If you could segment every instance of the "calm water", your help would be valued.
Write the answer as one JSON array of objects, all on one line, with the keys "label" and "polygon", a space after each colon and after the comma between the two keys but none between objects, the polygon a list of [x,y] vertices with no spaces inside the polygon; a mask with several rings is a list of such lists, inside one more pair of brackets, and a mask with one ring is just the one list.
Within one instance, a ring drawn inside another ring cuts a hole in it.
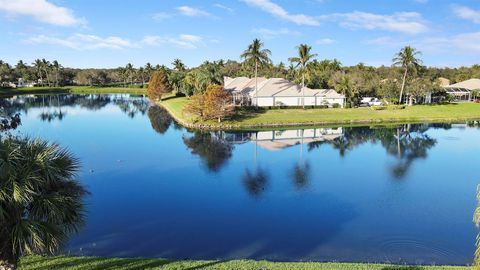
[{"label": "calm water", "polygon": [[128,256],[209,259],[249,258],[290,261],[335,261],[458,264],[472,264],[477,231],[471,219],[476,205],[476,187],[480,180],[480,129],[463,125],[408,125],[372,129],[368,127],[249,132],[192,132],[175,125],[161,108],[149,106],[147,100],[123,95],[109,96],[75,96],[71,95],[22,98],[1,101],[10,109],[21,111],[23,124],[18,132],[55,141],[68,148],[82,160],[83,168],[80,179],[92,194],[87,198],[88,212],[86,225],[79,235],[73,236],[65,252],[73,254],[108,256]]}]

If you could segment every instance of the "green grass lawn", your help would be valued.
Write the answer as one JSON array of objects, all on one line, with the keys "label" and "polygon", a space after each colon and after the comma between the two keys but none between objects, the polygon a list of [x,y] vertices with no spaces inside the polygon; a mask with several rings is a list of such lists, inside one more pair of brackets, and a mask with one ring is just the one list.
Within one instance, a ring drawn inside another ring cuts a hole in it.
[{"label": "green grass lawn", "polygon": [[221,123],[214,121],[195,121],[195,118],[182,113],[182,109],[189,99],[185,97],[167,99],[161,103],[178,121],[185,125],[191,124],[209,126],[212,128],[229,128],[234,129],[258,127],[293,126],[327,125],[338,124],[348,125],[353,124],[369,124],[431,122],[449,122],[473,120],[480,120],[480,104],[472,103],[468,103],[441,105],[418,105],[395,110],[391,109],[385,110],[375,110],[369,107],[346,109],[283,109],[267,110],[263,112],[254,112],[246,110],[239,113],[230,120],[226,120]]},{"label": "green grass lawn", "polygon": [[67,86],[65,87],[29,87],[12,89],[10,88],[0,88],[0,96],[5,96],[25,94],[54,94],[61,93],[84,94],[105,94],[114,93],[137,94],[146,94],[146,88],[133,88],[111,87],[100,87],[78,86]]},{"label": "green grass lawn", "polygon": [[196,269],[209,270],[278,270],[337,270],[422,270],[457,270],[470,269],[473,267],[463,266],[405,266],[381,264],[332,263],[321,263],[307,262],[291,263],[260,261],[246,260],[216,261],[196,261],[182,260],[178,261],[158,259],[133,259],[111,258],[87,257],[49,257],[31,256],[22,259],[19,270],[53,270],[57,269],[80,270],[88,270],[92,269],[99,270],[136,270],[151,269],[174,270],[192,270]]}]

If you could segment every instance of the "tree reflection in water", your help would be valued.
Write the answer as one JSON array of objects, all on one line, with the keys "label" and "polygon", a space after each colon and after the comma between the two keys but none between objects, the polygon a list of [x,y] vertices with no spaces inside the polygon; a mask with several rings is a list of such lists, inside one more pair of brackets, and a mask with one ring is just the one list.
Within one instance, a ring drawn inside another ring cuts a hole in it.
[{"label": "tree reflection in water", "polygon": [[11,114],[23,112],[28,113],[29,110],[35,108],[42,108],[42,112],[39,114],[39,118],[43,121],[50,122],[56,120],[62,121],[67,114],[64,107],[73,107],[77,106],[83,108],[93,111],[99,110],[110,104],[118,106],[120,110],[130,117],[132,118],[139,114],[144,115],[147,111],[149,107],[149,103],[147,99],[143,97],[131,97],[133,96],[123,94],[119,95],[104,95],[90,94],[86,95],[68,94],[60,94],[56,95],[22,96],[10,99],[4,99],[0,100],[0,105],[6,112]]},{"label": "tree reflection in water", "polygon": [[[427,156],[427,151],[436,145],[436,139],[430,137],[425,132],[432,126],[423,124],[413,125],[407,124],[396,128],[391,128],[383,127],[379,128],[363,127],[356,127],[344,128],[344,135],[331,141],[312,142],[308,144],[308,150],[310,151],[324,144],[332,145],[333,148],[339,151],[340,156],[344,157],[348,152],[363,144],[368,142],[375,143],[380,143],[386,150],[388,154],[396,158],[396,162],[391,168],[391,172],[394,177],[399,179],[405,176],[413,162],[418,159],[425,159]],[[442,128],[445,128],[445,124],[442,124]]]},{"label": "tree reflection in water", "polygon": [[171,117],[167,111],[163,108],[157,105],[153,105],[149,107],[147,116],[148,115],[151,125],[154,130],[160,134],[164,134],[168,129],[173,121]]},{"label": "tree reflection in water", "polygon": [[232,144],[224,139],[223,132],[210,132],[194,131],[192,136],[185,136],[182,138],[186,146],[190,149],[192,154],[199,156],[209,171],[214,172],[218,172],[226,163],[231,157],[234,148],[233,144]]},{"label": "tree reflection in water", "polygon": [[252,172],[247,167],[244,174],[242,177],[242,182],[248,194],[255,198],[260,198],[261,196],[266,190],[269,184],[269,177],[266,171],[259,167],[256,167]]},{"label": "tree reflection in water", "polygon": [[290,174],[292,180],[295,188],[297,190],[303,190],[307,188],[309,186],[311,174],[311,169],[310,162],[308,161],[299,161],[299,162],[295,164],[291,173]]}]

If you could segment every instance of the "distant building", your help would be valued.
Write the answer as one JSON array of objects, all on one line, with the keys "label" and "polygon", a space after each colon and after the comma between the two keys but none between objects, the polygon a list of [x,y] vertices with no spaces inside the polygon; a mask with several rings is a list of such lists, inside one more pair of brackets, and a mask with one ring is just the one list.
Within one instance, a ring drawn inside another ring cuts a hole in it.
[{"label": "distant building", "polygon": [[[334,89],[312,89],[305,87],[302,92],[302,87],[287,80],[282,78],[272,78],[268,79],[263,77],[257,78],[238,77],[236,78],[224,77],[224,88],[231,93],[233,97],[234,105],[239,106],[248,106],[257,104],[261,107],[280,106],[327,106],[331,107],[337,104],[341,107],[344,107],[345,100],[345,96],[337,93]],[[257,94],[255,90],[255,84],[257,84]]]},{"label": "distant building", "polygon": [[454,96],[456,101],[470,101],[472,97],[472,91],[480,91],[480,79],[470,79],[465,81],[446,86],[444,88],[447,93],[453,96]]}]

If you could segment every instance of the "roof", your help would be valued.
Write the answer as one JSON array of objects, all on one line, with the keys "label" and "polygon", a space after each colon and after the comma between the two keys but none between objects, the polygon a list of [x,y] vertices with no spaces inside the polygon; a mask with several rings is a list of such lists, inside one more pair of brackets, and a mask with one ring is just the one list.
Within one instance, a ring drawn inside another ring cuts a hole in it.
[{"label": "roof", "polygon": [[[263,77],[259,77],[257,80],[257,93],[258,97],[294,97],[303,95],[301,86],[282,78],[273,78],[267,79]],[[234,94],[248,95],[252,97],[255,96],[255,78],[240,77],[234,78],[225,77],[225,90],[230,91]],[[305,86],[304,91],[304,95],[307,97],[314,97],[312,96],[331,98],[345,98],[345,96],[337,93],[334,89],[311,89]]]},{"label": "roof", "polygon": [[480,79],[470,79],[468,80],[447,86],[444,88],[461,88],[469,90],[480,90]]},{"label": "roof", "polygon": [[449,85],[450,85],[450,80],[446,78],[442,77],[438,77],[440,78],[437,78],[437,81],[441,87],[445,87]]}]

